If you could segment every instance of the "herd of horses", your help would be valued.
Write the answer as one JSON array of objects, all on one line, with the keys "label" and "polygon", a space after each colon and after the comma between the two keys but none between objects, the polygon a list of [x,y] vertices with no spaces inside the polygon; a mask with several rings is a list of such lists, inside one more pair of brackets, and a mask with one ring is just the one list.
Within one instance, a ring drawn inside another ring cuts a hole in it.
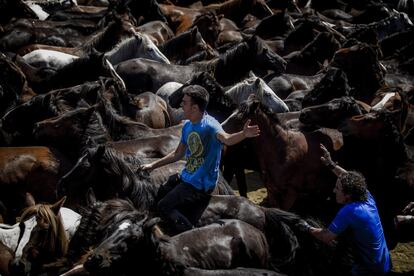
[{"label": "herd of horses", "polygon": [[[360,171],[366,178],[369,189],[376,199],[389,248],[406,238],[412,239],[412,229],[395,229],[393,219],[414,196],[414,55],[414,2],[409,0],[322,1],[318,0],[107,0],[0,0],[0,219],[0,275],[281,275],[348,275],[353,261],[352,249],[345,237],[339,237],[336,244],[326,245],[310,236],[301,225],[303,220],[314,226],[324,227],[331,221],[339,208],[332,195],[336,177],[320,162],[320,144],[325,145],[344,169]],[[182,210],[197,227],[174,236],[169,235],[169,225],[158,218],[157,195],[159,187],[183,168],[184,160],[148,172],[139,170],[141,165],[166,155],[178,146],[184,114],[180,106],[183,88],[194,83],[205,87],[211,96],[207,112],[216,118],[228,133],[239,131],[248,118],[261,129],[261,135],[223,150],[221,173],[215,190],[202,210]],[[248,200],[245,169],[258,171],[267,190],[267,198],[260,206]],[[240,196],[227,184],[235,175]]]}]

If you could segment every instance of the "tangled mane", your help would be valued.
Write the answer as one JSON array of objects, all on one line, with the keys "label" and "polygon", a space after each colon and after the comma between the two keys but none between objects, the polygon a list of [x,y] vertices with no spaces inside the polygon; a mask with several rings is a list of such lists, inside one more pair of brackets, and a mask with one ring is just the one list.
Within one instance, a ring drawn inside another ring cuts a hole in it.
[{"label": "tangled mane", "polygon": [[151,183],[148,173],[140,170],[136,170],[143,162],[141,158],[129,155],[127,156],[108,146],[99,146],[98,151],[103,151],[100,159],[102,163],[106,165],[105,169],[108,170],[112,174],[122,179],[120,186],[115,188],[122,193],[119,195],[130,200],[138,210],[148,210],[154,206],[156,193],[157,193],[159,186]]}]

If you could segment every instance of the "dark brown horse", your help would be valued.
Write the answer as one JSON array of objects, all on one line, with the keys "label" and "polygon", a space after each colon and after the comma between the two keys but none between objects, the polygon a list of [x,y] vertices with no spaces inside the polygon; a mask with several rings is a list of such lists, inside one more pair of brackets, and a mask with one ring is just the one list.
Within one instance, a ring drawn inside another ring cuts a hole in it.
[{"label": "dark brown horse", "polygon": [[286,129],[280,122],[278,118],[270,113],[254,98],[250,97],[248,101],[242,104],[238,110],[223,123],[223,128],[230,133],[239,131],[247,119],[251,119],[253,124],[258,124],[261,130],[261,135],[254,140],[254,147],[258,160],[264,183],[268,191],[268,201],[271,206],[279,207],[285,210],[291,209],[300,195],[304,193],[324,195],[326,196],[330,194],[333,182],[327,182],[322,180],[323,167],[320,161],[320,143],[326,144],[328,148],[332,148],[332,142],[329,137],[319,132],[313,132],[309,133]]},{"label": "dark brown horse", "polygon": [[345,119],[351,117],[355,115],[362,115],[364,112],[363,108],[359,105],[357,101],[351,97],[340,97],[323,104],[309,106],[301,110],[299,119],[303,124],[314,126],[334,128],[338,128],[340,124]]},{"label": "dark brown horse", "polygon": [[0,199],[6,205],[8,213],[4,219],[9,223],[13,223],[16,217],[25,205],[26,193],[31,193],[37,200],[45,202],[53,202],[57,199],[56,190],[56,186],[59,178],[67,172],[71,168],[72,164],[69,160],[55,149],[44,147],[4,147],[0,149]]}]

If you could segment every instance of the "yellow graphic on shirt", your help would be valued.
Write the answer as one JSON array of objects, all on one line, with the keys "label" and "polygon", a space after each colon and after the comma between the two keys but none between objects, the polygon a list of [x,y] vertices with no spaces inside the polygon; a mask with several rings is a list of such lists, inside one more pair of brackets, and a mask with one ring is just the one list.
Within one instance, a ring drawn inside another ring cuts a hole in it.
[{"label": "yellow graphic on shirt", "polygon": [[187,140],[187,144],[190,151],[190,155],[188,157],[186,165],[186,168],[188,172],[192,173],[195,171],[203,164],[204,160],[203,154],[204,152],[204,148],[200,137],[198,133],[196,132],[191,132],[188,137]]}]

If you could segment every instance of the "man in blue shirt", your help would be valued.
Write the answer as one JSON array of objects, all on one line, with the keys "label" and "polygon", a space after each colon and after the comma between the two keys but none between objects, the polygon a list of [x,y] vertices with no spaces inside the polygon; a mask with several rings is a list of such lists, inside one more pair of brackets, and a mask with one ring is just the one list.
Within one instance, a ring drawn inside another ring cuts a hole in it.
[{"label": "man in blue shirt", "polygon": [[210,194],[214,189],[218,180],[220,160],[221,156],[222,144],[233,145],[248,137],[255,137],[259,135],[260,131],[257,125],[250,126],[250,119],[246,122],[242,131],[232,134],[226,133],[222,128],[219,122],[205,112],[209,99],[209,94],[204,88],[198,85],[190,85],[183,89],[183,97],[181,105],[186,119],[182,131],[181,139],[177,149],[164,157],[151,163],[140,166],[144,170],[151,170],[179,160],[185,156],[186,160],[186,164],[180,175],[174,175],[159,189],[158,197],[161,198],[158,204],[158,209],[161,217],[171,224],[175,229],[172,229],[173,233],[179,233],[191,229],[193,225],[190,220],[180,211],[184,209],[197,209],[209,202],[208,201]]},{"label": "man in blue shirt", "polygon": [[349,235],[350,239],[353,244],[355,253],[355,262],[352,269],[352,275],[383,275],[390,271],[391,267],[391,262],[389,252],[386,243],[382,226],[375,201],[370,193],[367,189],[365,179],[360,173],[352,171],[347,171],[342,168],[333,162],[327,149],[321,144],[322,155],[321,161],[333,171],[338,177],[334,191],[337,203],[344,205],[337,214],[335,218],[327,229],[317,228],[311,226],[304,221],[300,224],[315,237],[327,243],[333,242],[342,232]]}]

